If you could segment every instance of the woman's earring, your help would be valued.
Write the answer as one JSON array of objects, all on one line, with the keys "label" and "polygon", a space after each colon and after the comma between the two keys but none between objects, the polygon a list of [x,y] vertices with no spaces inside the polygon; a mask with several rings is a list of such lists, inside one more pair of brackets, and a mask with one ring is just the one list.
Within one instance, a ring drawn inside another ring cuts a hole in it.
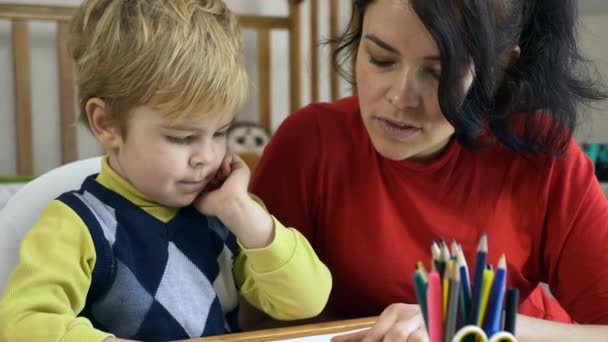
[{"label": "woman's earring", "polygon": [[512,66],[517,63],[520,58],[521,54],[521,49],[519,45],[516,45],[513,49],[511,55],[509,66]]}]

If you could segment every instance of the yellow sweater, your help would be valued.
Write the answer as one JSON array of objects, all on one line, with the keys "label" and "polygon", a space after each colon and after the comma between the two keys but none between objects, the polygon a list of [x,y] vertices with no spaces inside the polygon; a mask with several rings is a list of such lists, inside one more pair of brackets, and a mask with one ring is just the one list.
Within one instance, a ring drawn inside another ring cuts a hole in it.
[{"label": "yellow sweater", "polygon": [[[95,249],[89,231],[77,214],[62,202],[55,200],[48,205],[22,242],[19,263],[9,279],[5,292],[0,300],[0,341],[79,341],[100,341],[112,335],[94,328],[89,320],[77,315],[84,307],[96,260]],[[284,227],[274,216],[275,240],[266,248],[249,250],[240,245],[241,251],[236,261],[234,275],[236,283],[245,299],[253,305],[276,319],[286,320],[301,319],[317,315],[325,306],[331,287],[331,276],[328,269],[318,258],[307,240],[296,230]],[[166,222],[176,214],[178,209],[165,207],[148,200],[128,182],[113,171],[104,159],[102,170],[97,179],[100,184],[126,198],[159,220]]]}]

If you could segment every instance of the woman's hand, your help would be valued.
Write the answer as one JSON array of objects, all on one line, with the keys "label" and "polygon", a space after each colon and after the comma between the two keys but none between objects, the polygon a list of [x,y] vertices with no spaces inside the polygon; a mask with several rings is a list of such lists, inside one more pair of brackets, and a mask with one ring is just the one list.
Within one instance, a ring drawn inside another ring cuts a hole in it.
[{"label": "woman's hand", "polygon": [[608,341],[608,325],[594,325],[574,324],[555,322],[540,319],[518,314],[517,319],[516,330],[517,340],[521,342],[562,342],[570,341],[603,342]]},{"label": "woman's hand", "polygon": [[419,305],[409,304],[392,304],[383,311],[374,325],[368,330],[343,335],[332,338],[332,342],[354,342],[358,341],[369,342],[381,341],[386,342],[396,341],[405,342],[425,342],[429,341],[421,311]]}]

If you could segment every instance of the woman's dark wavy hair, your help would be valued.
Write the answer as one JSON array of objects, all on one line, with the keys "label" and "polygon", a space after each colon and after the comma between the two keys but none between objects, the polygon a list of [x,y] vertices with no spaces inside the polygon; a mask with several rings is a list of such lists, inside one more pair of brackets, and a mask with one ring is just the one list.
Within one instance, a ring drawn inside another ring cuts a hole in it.
[{"label": "woman's dark wavy hair", "polygon": [[[599,79],[592,77],[590,62],[580,55],[576,40],[578,15],[576,0],[409,0],[410,4],[434,38],[439,48],[442,70],[439,83],[438,98],[442,112],[455,129],[457,139],[466,147],[480,147],[481,135],[489,129],[490,136],[519,153],[563,154],[579,121],[579,105],[608,98],[602,83]],[[365,10],[375,0],[354,0],[352,17],[346,30],[334,41],[336,48],[333,53],[333,65],[345,79],[354,85],[354,77],[345,66],[347,60],[356,56],[362,33],[362,26]],[[462,78],[472,64],[475,71],[474,83],[464,98],[460,86]],[[520,45],[521,54],[518,60],[511,60],[514,45]]]}]

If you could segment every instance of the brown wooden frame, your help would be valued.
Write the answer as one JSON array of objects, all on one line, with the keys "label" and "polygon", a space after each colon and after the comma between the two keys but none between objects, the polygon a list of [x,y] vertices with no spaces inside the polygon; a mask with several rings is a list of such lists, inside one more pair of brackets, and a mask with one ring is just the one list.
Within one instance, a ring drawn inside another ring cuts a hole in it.
[{"label": "brown wooden frame", "polygon": [[244,342],[257,342],[290,339],[320,335],[340,333],[367,328],[371,327],[379,317],[366,317],[361,318],[346,320],[309,324],[280,328],[269,329],[210,337],[184,340],[180,342],[217,342],[221,341]]},{"label": "brown wooden frame", "polygon": [[[17,175],[33,175],[32,110],[31,97],[31,59],[29,45],[28,21],[38,20],[56,22],[58,26],[57,34],[58,78],[61,139],[61,162],[66,163],[77,159],[76,116],[74,74],[70,57],[65,44],[68,33],[68,23],[75,10],[74,7],[60,6],[15,4],[0,4],[0,19],[10,19],[11,25],[15,97],[15,123],[16,139],[15,144],[17,160]],[[239,15],[240,26],[244,29],[256,31],[258,39],[258,119],[260,125],[270,131],[271,127],[271,49],[270,36],[272,30],[283,30],[288,32],[289,50],[289,108],[292,113],[301,106],[301,84],[302,80],[301,67],[301,10],[304,0],[289,0],[289,11],[286,16]],[[309,46],[311,53],[311,95],[313,103],[319,100],[319,42],[318,35],[319,17],[318,12],[319,4],[329,1],[330,17],[330,35],[335,36],[338,30],[338,0],[309,0],[311,6],[311,14],[309,24],[311,28],[311,39]],[[338,75],[331,71],[330,80],[331,100],[338,98]]]}]

